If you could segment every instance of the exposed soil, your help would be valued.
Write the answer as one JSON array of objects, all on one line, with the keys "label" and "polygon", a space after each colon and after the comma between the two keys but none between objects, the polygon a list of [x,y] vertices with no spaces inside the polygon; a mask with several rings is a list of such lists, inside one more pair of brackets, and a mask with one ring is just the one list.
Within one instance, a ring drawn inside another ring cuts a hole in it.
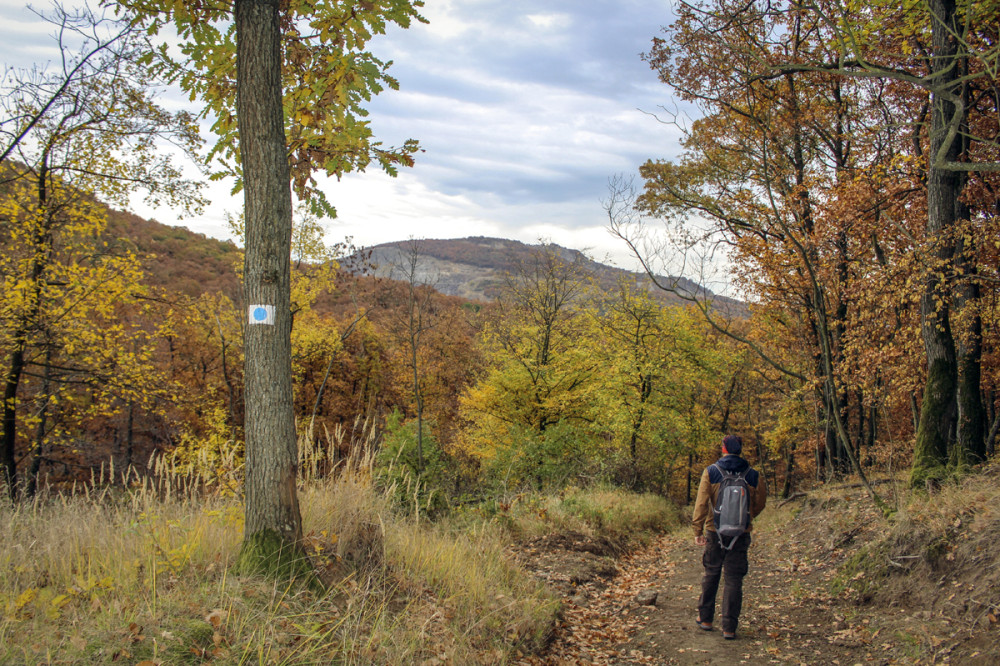
[{"label": "exposed soil", "polygon": [[[884,525],[864,498],[845,497],[820,503],[806,498],[800,514],[782,525],[757,527],[750,551],[750,572],[744,582],[744,608],[736,641],[724,641],[718,627],[709,633],[696,627],[696,607],[702,573],[701,552],[686,530],[660,537],[642,548],[616,558],[617,545],[575,534],[549,536],[518,547],[516,555],[524,566],[565,596],[565,611],[550,646],[542,655],[526,656],[518,663],[526,665],[616,664],[723,664],[750,663],[832,664],[995,663],[1000,656],[1000,630],[988,606],[977,622],[971,614],[949,613],[946,604],[906,605],[906,594],[874,596],[865,577],[873,575],[863,560],[876,556],[863,549]],[[909,584],[952,588],[960,596],[974,597],[974,585],[957,572],[934,581],[912,580]],[[880,582],[880,588],[899,588],[905,578]]]}]

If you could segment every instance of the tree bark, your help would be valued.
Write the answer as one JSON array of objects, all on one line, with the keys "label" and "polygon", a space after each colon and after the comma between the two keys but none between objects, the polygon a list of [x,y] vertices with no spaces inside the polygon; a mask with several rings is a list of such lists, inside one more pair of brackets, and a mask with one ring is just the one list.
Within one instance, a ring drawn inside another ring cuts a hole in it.
[{"label": "tree bark", "polygon": [[258,304],[274,309],[262,322],[245,325],[245,393],[246,479],[245,535],[238,561],[240,571],[285,576],[311,571],[301,546],[302,528],[296,488],[297,453],[292,394],[290,275],[292,207],[288,161],[283,122],[279,0],[236,0],[234,10],[237,38],[237,109],[239,140],[245,198],[245,254],[244,277],[245,301],[252,311]]},{"label": "tree bark", "polygon": [[5,375],[5,385],[3,411],[3,440],[2,453],[5,482],[9,498],[14,502],[18,496],[18,486],[16,456],[16,404],[17,392],[24,365],[24,351],[22,342],[17,340],[8,365],[8,369]]},{"label": "tree bark", "polygon": [[934,245],[928,259],[933,263],[926,272],[921,300],[921,329],[927,360],[927,377],[916,438],[911,482],[915,487],[940,480],[946,472],[949,452],[953,444],[957,414],[957,372],[954,341],[951,331],[949,297],[945,273],[951,265],[954,254],[954,244],[949,235],[956,221],[964,176],[960,172],[944,170],[941,163],[958,161],[960,143],[947,136],[948,125],[958,110],[948,98],[957,85],[958,72],[955,60],[958,50],[958,36],[961,32],[956,22],[955,0],[931,0],[933,55],[930,67],[936,83],[931,103],[930,149],[928,155],[928,193],[927,242]]},{"label": "tree bark", "polygon": [[40,469],[45,457],[45,437],[47,433],[48,417],[48,409],[51,400],[52,354],[52,348],[50,344],[46,350],[46,355],[42,386],[40,393],[41,406],[39,410],[33,452],[32,463],[28,471],[25,487],[25,494],[28,499],[36,497]]},{"label": "tree bark", "polygon": [[422,476],[424,469],[423,428],[423,395],[420,380],[419,350],[423,326],[421,306],[418,299],[417,269],[419,260],[419,247],[416,242],[411,240],[408,270],[408,338],[410,354],[410,362],[412,374],[412,387],[415,403],[417,423],[417,436],[416,440],[417,456],[417,474]]},{"label": "tree bark", "polygon": [[[959,315],[960,327],[957,352],[957,427],[955,447],[949,462],[956,467],[979,463],[985,459],[985,417],[981,394],[982,324],[979,307],[980,291],[972,239],[961,233],[956,242],[954,258],[959,281],[955,293],[955,310]],[[962,111],[960,139],[956,140],[959,157],[967,156],[970,143],[967,112]],[[970,209],[959,196],[956,200],[956,217],[960,220],[970,220]],[[956,56],[959,77],[964,78],[969,74],[968,58],[959,52]],[[970,103],[968,86],[963,84],[960,98],[964,108],[968,109]],[[964,190],[968,177],[967,173],[959,172],[959,193]]]},{"label": "tree bark", "polygon": [[956,442],[949,461],[953,465],[976,464],[985,460],[986,450],[985,413],[981,392],[982,324],[978,309],[980,290],[976,280],[974,264],[965,258],[961,240],[956,254],[959,265],[965,267],[962,283],[957,287],[955,299],[956,312],[965,314],[962,318],[964,330],[960,333],[957,352],[957,423]]}]

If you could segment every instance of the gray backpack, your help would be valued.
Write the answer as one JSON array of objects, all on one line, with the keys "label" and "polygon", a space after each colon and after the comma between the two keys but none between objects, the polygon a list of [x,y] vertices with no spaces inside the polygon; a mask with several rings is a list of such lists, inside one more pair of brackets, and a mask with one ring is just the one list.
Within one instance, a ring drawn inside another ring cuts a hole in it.
[{"label": "gray backpack", "polygon": [[714,519],[720,543],[724,549],[731,550],[738,538],[745,532],[749,522],[750,505],[749,486],[746,480],[746,475],[750,468],[741,473],[729,472],[713,465],[722,475],[714,511]]}]

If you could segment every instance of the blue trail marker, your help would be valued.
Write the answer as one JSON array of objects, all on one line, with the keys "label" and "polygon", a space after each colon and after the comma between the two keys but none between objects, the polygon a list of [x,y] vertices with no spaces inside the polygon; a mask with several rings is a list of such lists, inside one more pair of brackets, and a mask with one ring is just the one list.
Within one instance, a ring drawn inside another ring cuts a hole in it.
[{"label": "blue trail marker", "polygon": [[249,325],[275,325],[274,310],[273,305],[253,304],[248,307]]}]

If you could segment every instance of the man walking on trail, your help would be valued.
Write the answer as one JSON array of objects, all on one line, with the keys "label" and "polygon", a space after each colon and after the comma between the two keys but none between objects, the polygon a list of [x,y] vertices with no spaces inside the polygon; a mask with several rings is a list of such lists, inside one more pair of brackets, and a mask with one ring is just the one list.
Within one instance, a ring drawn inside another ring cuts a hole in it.
[{"label": "man walking on trail", "polygon": [[[696,545],[705,547],[703,556],[704,574],[698,608],[698,626],[707,631],[712,630],[717,592],[721,575],[725,575],[721,610],[723,638],[734,640],[742,605],[742,583],[748,569],[747,553],[751,540],[750,532],[752,519],[762,511],[766,502],[766,487],[763,479],[741,455],[743,442],[739,435],[728,435],[722,441],[722,457],[703,471],[692,518]],[[721,532],[730,537],[720,536],[720,511],[731,513],[734,506],[742,506],[743,516],[736,525],[724,524]],[[726,508],[721,507],[720,489],[743,500],[743,504],[726,501]]]}]

